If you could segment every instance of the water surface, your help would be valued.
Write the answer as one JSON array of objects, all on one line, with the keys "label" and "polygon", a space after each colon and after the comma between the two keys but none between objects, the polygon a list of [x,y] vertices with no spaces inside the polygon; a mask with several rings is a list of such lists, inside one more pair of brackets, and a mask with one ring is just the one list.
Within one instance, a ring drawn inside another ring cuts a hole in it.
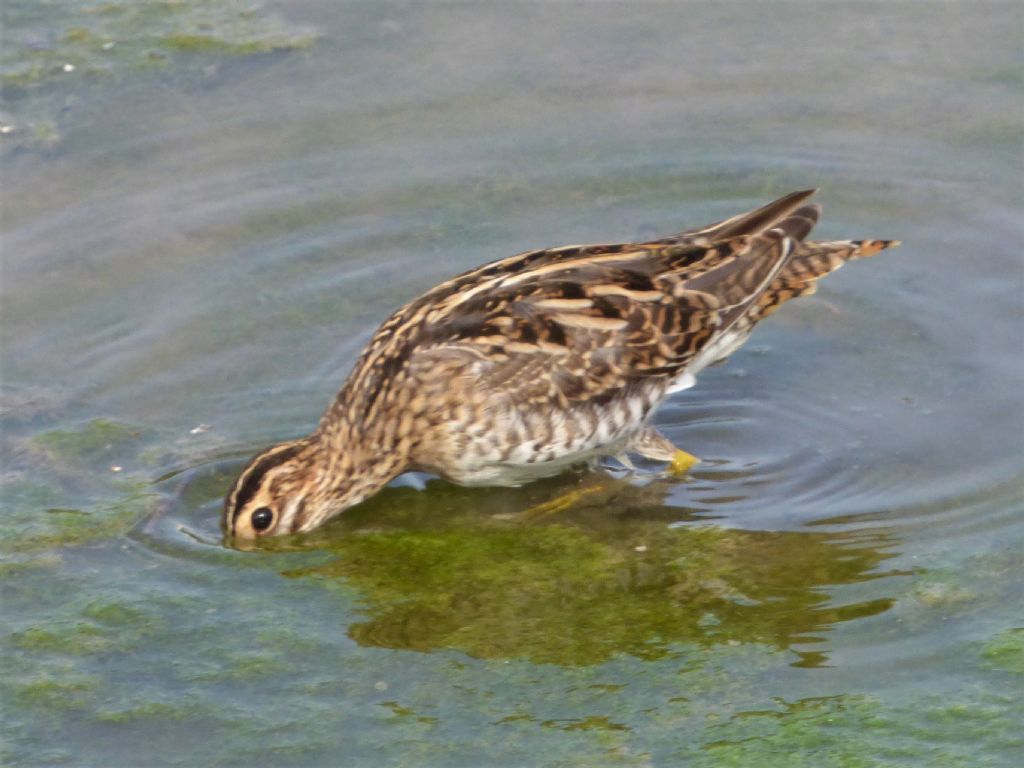
[{"label": "water surface", "polygon": [[[5,33],[23,52],[4,61],[2,344],[3,761],[15,765],[795,765],[1012,765],[1020,754],[1024,660],[1024,397],[1021,230],[1021,9],[1017,3],[934,4],[424,5],[303,1],[240,11],[234,4],[135,4],[152,15],[100,15],[73,1],[44,6],[13,4]],[[216,517],[230,477],[256,448],[310,431],[375,326],[396,306],[458,271],[526,249],[569,243],[648,238],[703,224],[805,186],[821,187],[821,237],[900,237],[903,248],[848,267],[765,323],[743,350],[658,411],[657,426],[705,461],[684,480],[614,478],[572,510],[525,526],[509,517],[580,482],[571,476],[516,489],[462,489],[429,477],[407,477],[315,534],[240,551],[222,546]]]}]

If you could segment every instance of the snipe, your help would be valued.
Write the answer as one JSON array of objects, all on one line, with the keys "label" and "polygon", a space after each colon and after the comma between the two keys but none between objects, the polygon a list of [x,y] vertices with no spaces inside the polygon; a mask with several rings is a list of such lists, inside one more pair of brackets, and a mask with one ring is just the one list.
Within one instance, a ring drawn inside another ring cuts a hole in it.
[{"label": "snipe", "polygon": [[561,247],[528,252],[478,267],[436,287],[390,315],[369,342],[348,379],[311,436],[269,448],[253,458],[230,489],[223,508],[226,534],[246,538],[311,530],[376,492],[397,475],[412,468],[434,473],[464,485],[516,485],[579,465],[634,453],[683,468],[690,459],[647,423],[655,409],[671,393],[692,386],[700,370],[731,355],[746,340],[756,323],[791,298],[812,293],[818,279],[851,259],[869,256],[898,243],[890,240],[812,242],[805,239],[819,217],[819,206],[804,204],[815,190],[795,192],[758,209],[709,226],[651,242]]}]

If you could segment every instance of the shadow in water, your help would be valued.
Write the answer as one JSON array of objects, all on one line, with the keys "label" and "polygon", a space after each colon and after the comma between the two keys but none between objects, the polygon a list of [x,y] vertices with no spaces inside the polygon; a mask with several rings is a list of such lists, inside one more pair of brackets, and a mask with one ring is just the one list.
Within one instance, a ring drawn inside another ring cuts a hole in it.
[{"label": "shadow in water", "polygon": [[286,569],[283,574],[359,591],[365,618],[348,626],[349,636],[366,646],[423,651],[454,648],[480,658],[525,658],[535,662],[580,665],[602,662],[619,653],[657,659],[687,647],[759,642],[796,653],[795,666],[826,665],[828,656],[820,650],[802,650],[797,646],[821,642],[823,634],[836,623],[884,612],[893,602],[886,596],[837,606],[833,588],[890,575],[879,567],[892,553],[895,542],[883,532],[840,533],[752,531],[719,527],[689,510],[663,505],[671,483],[658,481],[642,487],[609,478],[602,492],[567,513],[526,524],[506,517],[565,489],[564,479],[510,490],[459,488],[440,481],[430,482],[425,491],[393,487],[324,529],[297,540],[261,545],[271,549],[303,547],[334,555],[328,563]]}]

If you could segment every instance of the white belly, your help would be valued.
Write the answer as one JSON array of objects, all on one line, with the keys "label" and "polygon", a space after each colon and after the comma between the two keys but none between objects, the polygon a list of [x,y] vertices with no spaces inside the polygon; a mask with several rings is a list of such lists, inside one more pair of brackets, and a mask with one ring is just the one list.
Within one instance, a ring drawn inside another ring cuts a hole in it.
[{"label": "white belly", "polygon": [[583,465],[593,465],[604,457],[617,454],[622,450],[627,441],[623,439],[614,445],[610,444],[594,450],[576,452],[532,463],[515,463],[499,461],[480,461],[464,467],[457,476],[450,473],[445,473],[447,478],[461,485],[468,486],[517,486],[562,473],[571,468]]},{"label": "white belly", "polygon": [[[561,473],[574,466],[593,464],[605,457],[620,455],[631,439],[644,427],[653,410],[668,392],[664,384],[606,404],[581,406],[568,411],[553,408],[548,411],[509,412],[499,426],[487,432],[470,433],[468,443],[460,450],[451,454],[457,458],[434,470],[456,483],[469,486],[515,486]],[[512,435],[516,440],[502,438]]]}]

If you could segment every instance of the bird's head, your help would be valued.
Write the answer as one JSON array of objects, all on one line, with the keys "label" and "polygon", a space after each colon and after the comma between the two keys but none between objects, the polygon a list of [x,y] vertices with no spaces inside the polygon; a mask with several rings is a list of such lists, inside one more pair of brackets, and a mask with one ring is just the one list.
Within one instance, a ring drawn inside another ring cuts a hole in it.
[{"label": "bird's head", "polygon": [[315,510],[310,508],[310,502],[315,495],[318,474],[310,440],[304,439],[272,446],[253,457],[235,481],[225,499],[222,528],[229,538],[254,539],[258,537],[289,534],[305,529]]},{"label": "bird's head", "polygon": [[222,526],[227,538],[245,540],[311,531],[376,492],[406,468],[407,461],[394,452],[368,453],[355,443],[348,443],[346,451],[333,444],[325,445],[323,437],[311,436],[271,447],[253,457],[235,481],[225,499]]}]

